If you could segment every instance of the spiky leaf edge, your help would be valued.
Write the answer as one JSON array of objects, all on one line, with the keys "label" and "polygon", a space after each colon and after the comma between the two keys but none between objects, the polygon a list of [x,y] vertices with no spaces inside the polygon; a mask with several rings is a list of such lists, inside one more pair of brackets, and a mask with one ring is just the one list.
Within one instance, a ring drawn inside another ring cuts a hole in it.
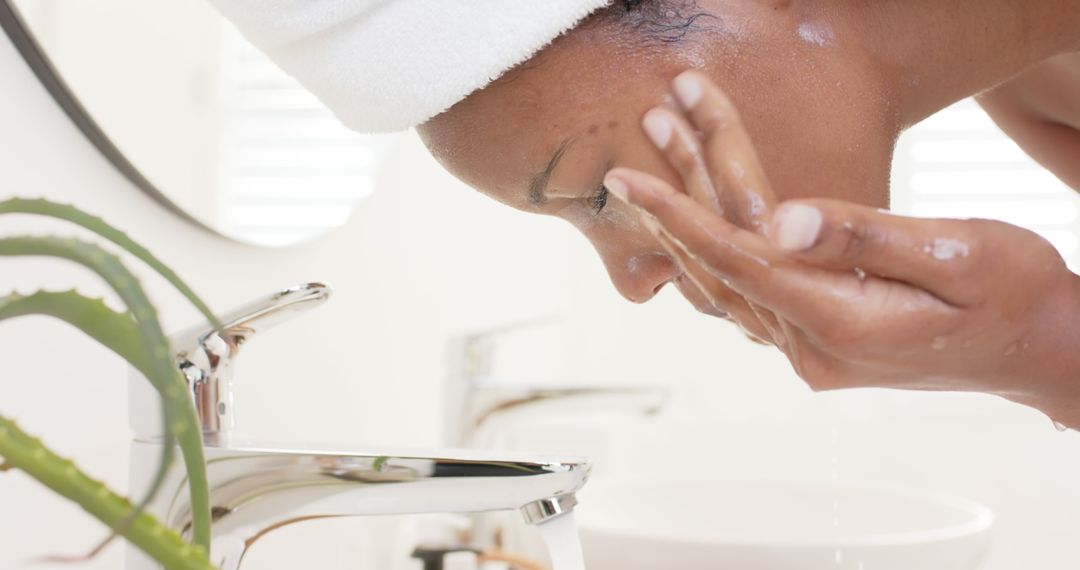
[{"label": "spiky leaf edge", "polygon": [[[187,543],[177,532],[164,526],[149,513],[139,511],[126,499],[108,489],[106,485],[89,477],[70,460],[61,457],[47,448],[41,441],[26,434],[11,420],[0,416],[0,452],[11,465],[23,471],[55,492],[79,505],[91,515],[113,528],[122,528],[121,535],[170,570],[214,570],[203,547]],[[122,524],[130,518],[130,524]]]},{"label": "spiky leaf edge", "polygon": [[194,542],[210,552],[210,514],[209,495],[202,439],[193,405],[186,393],[186,386],[170,357],[171,353],[154,309],[138,281],[122,263],[119,258],[96,245],[71,238],[43,237],[10,237],[0,239],[0,255],[19,256],[51,256],[67,259],[85,266],[99,274],[116,292],[132,312],[138,335],[142,340],[148,355],[147,368],[151,373],[147,377],[161,394],[169,422],[167,433],[178,440],[186,465],[192,506]]}]

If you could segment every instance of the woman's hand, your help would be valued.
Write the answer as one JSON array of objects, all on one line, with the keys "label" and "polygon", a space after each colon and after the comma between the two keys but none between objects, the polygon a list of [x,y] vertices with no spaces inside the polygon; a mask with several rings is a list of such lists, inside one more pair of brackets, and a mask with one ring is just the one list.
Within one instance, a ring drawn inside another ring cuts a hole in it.
[{"label": "woman's hand", "polygon": [[935,390],[970,390],[997,394],[1038,408],[1068,425],[1080,425],[1080,279],[1068,270],[1053,246],[1032,232],[997,221],[908,218],[850,203],[821,198],[777,203],[736,110],[720,90],[701,74],[689,71],[676,78],[673,88],[685,114],[658,107],[647,114],[643,126],[683,178],[686,194],[646,173],[620,168],[610,171],[605,182],[611,192],[641,209],[645,224],[681,263],[696,287],[749,330],[765,329],[768,337],[788,358],[797,372],[815,389],[872,386]]}]

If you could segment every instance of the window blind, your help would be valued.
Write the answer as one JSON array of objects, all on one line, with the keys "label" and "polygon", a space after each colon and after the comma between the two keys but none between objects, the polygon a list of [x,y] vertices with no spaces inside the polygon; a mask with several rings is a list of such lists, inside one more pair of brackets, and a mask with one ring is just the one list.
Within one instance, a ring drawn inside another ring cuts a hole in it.
[{"label": "window blind", "polygon": [[268,245],[283,245],[303,240],[345,223],[355,202],[369,195],[374,190],[374,177],[378,160],[390,137],[360,135],[344,127],[318,100],[238,34],[228,32],[224,37],[221,77],[223,114],[219,171],[221,183],[218,206],[219,227],[228,228],[246,240]]},{"label": "window blind", "polygon": [[899,213],[923,217],[982,218],[997,219],[1027,228],[1043,236],[1057,248],[1074,271],[1080,266],[1080,196],[1029,157],[995,125],[974,100],[968,99],[949,107],[911,129],[902,136],[897,149],[893,173],[893,209]]}]

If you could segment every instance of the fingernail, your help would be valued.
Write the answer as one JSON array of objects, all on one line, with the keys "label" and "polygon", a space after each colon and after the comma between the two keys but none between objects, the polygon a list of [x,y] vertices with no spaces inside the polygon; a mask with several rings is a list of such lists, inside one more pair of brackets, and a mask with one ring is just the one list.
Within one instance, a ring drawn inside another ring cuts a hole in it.
[{"label": "fingernail", "polygon": [[673,127],[668,117],[661,111],[653,111],[647,113],[643,120],[643,129],[655,145],[660,149],[665,149],[671,139]]},{"label": "fingernail", "polygon": [[789,251],[797,251],[804,250],[812,246],[816,241],[822,225],[822,216],[820,211],[816,208],[802,204],[791,204],[781,208],[777,215],[778,228],[777,237],[777,243],[780,248]]},{"label": "fingernail", "polygon": [[698,103],[703,93],[702,87],[698,78],[691,73],[687,72],[676,77],[673,82],[673,88],[676,96],[684,108],[691,109]]},{"label": "fingernail", "polygon": [[624,202],[628,202],[628,186],[621,180],[613,176],[607,176],[604,181],[604,185],[610,193],[619,199]]}]

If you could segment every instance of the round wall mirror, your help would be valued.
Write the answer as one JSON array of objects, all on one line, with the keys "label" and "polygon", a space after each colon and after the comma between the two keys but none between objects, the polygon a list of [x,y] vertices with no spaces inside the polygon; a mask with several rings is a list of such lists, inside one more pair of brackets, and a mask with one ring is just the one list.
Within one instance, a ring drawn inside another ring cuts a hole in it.
[{"label": "round wall mirror", "polygon": [[372,192],[381,157],[396,135],[363,136],[346,129],[316,99],[247,42],[206,2],[148,2],[137,0],[3,0],[1,22],[34,71],[83,132],[133,182],[185,217],[222,235],[251,244],[279,246],[310,240],[347,221],[354,205]]}]

